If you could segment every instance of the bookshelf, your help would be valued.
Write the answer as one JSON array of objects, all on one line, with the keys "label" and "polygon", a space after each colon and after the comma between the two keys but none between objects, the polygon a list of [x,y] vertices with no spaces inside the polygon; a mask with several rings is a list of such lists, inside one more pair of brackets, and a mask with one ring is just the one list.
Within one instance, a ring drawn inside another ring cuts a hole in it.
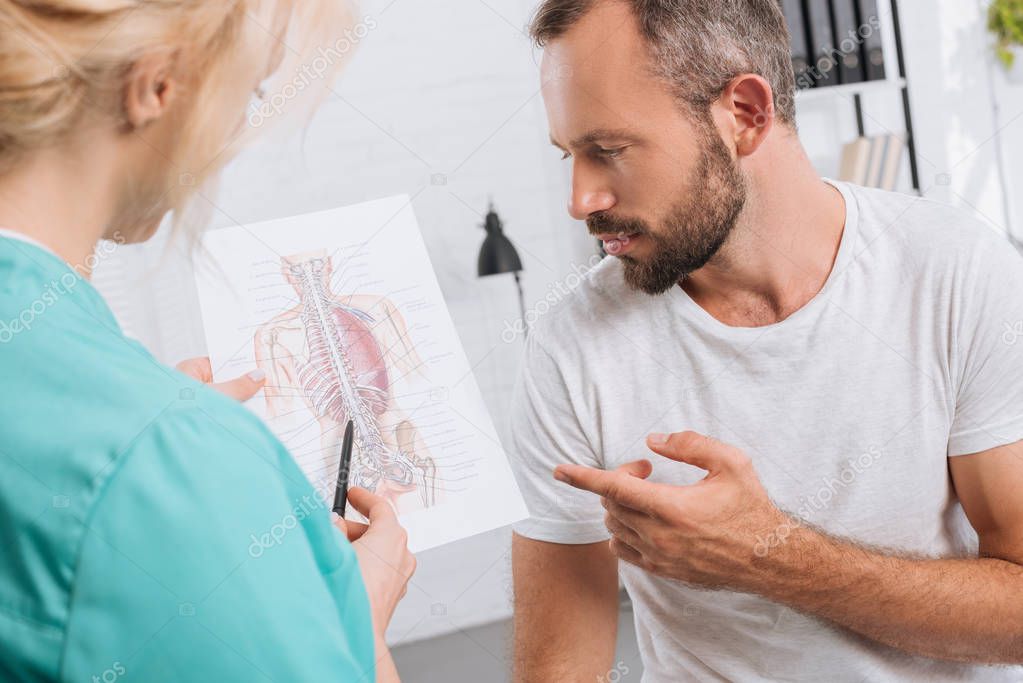
[{"label": "bookshelf", "polygon": [[[863,98],[883,94],[897,96],[904,124],[905,146],[912,189],[919,194],[921,190],[916,143],[909,93],[910,84],[906,77],[901,26],[899,18],[899,0],[877,0],[876,7],[885,78],[845,83],[835,76],[816,80],[813,87],[798,89],[795,101],[809,103],[820,102],[830,99],[847,100],[853,109],[858,135],[865,135]],[[793,0],[783,3],[783,8],[789,8],[801,16],[795,21],[789,16],[790,31],[795,35],[799,26],[799,35],[793,39],[793,63],[809,62],[811,67],[822,46],[815,45],[813,32],[807,22],[814,16],[820,16],[823,9],[831,12],[832,43],[840,43],[838,37],[841,33],[835,22],[835,7],[837,3],[851,3],[861,6],[857,0]],[[866,64],[867,54],[863,47],[864,72],[868,70]],[[805,50],[807,55],[796,54],[799,49]],[[860,16],[861,27],[865,20]]]},{"label": "bookshelf", "polygon": [[834,97],[852,98],[858,95],[862,96],[882,92],[898,92],[906,85],[906,80],[902,78],[895,78],[882,80],[838,85],[826,87],[801,90],[796,93],[797,101],[811,101]]}]

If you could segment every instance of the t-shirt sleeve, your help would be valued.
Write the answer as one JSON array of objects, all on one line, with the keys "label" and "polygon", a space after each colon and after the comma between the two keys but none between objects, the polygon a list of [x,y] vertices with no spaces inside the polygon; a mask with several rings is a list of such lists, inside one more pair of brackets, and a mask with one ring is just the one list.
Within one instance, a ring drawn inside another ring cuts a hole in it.
[{"label": "t-shirt sleeve", "polygon": [[962,289],[954,304],[959,307],[958,320],[954,326],[953,373],[958,377],[954,418],[949,439],[948,456],[976,453],[1023,439],[1023,259],[1010,244],[992,236],[980,243],[969,261],[970,266],[962,279]]},{"label": "t-shirt sleeve", "polygon": [[267,434],[194,411],[157,419],[110,467],[109,478],[85,523],[70,603],[62,680],[127,679],[158,683],[174,681],[375,681],[373,641],[369,605],[353,549],[330,522],[329,512],[285,451]]},{"label": "t-shirt sleeve", "polygon": [[568,544],[584,544],[608,539],[609,535],[603,523],[603,509],[596,495],[576,489],[552,478],[555,465],[568,463],[603,468],[603,464],[593,448],[585,426],[588,422],[582,400],[583,387],[570,368],[562,368],[543,347],[535,335],[529,335],[511,406],[512,464],[530,514],[529,518],[515,525],[514,532],[531,539]]}]

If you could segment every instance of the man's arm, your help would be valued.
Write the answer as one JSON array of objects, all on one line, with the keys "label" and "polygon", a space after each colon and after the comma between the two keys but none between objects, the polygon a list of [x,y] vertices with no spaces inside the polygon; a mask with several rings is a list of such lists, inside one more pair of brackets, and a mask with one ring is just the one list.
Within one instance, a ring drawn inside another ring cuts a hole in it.
[{"label": "man's arm", "polygon": [[514,533],[512,542],[514,586],[514,679],[516,683],[579,682],[590,683],[607,674],[613,664],[618,618],[618,584],[617,559],[611,554],[606,541],[580,545],[566,545],[533,540]]},{"label": "man's arm", "polygon": [[834,621],[870,638],[905,651],[929,657],[981,663],[1023,663],[1023,495],[1023,448],[1019,442],[976,454],[950,458],[950,471],[963,508],[980,538],[980,558],[944,559],[917,559],[892,557],[831,538],[805,527],[796,529],[786,544],[768,554],[763,595]]},{"label": "man's arm", "polygon": [[609,547],[617,556],[648,571],[696,585],[750,592],[829,620],[876,641],[920,656],[978,663],[1023,663],[1023,499],[1023,442],[950,459],[951,472],[963,507],[980,537],[980,558],[935,559],[902,557],[841,540],[806,526],[777,509],[768,497],[743,451],[704,436],[690,432],[648,438],[648,445],[655,453],[708,470],[708,477],[692,487],[651,483],[635,476],[572,465],[557,467],[558,479],[601,495],[607,511],[605,522],[613,536]]}]

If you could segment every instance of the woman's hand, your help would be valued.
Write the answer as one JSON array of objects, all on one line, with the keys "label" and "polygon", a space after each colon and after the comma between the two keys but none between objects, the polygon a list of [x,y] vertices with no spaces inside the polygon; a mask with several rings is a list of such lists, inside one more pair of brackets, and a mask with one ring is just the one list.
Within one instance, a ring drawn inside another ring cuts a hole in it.
[{"label": "woman's hand", "polygon": [[364,583],[370,600],[374,628],[377,636],[381,641],[398,603],[406,593],[408,582],[416,568],[416,560],[407,547],[407,533],[398,521],[394,508],[385,498],[376,495],[363,488],[351,488],[348,493],[348,502],[370,520],[368,525],[337,518],[334,523],[347,537],[355,549]]},{"label": "woman's hand", "polygon": [[211,365],[208,357],[202,357],[185,360],[176,365],[177,370],[205,384],[209,384],[216,390],[241,402],[246,401],[254,396],[265,384],[266,380],[264,371],[260,369],[253,370],[248,374],[230,381],[214,384]]},{"label": "woman's hand", "polygon": [[348,502],[370,520],[368,525],[336,518],[335,524],[347,537],[355,549],[364,583],[369,597],[375,637],[377,683],[400,683],[400,678],[384,636],[397,604],[406,593],[408,582],[416,568],[416,559],[407,549],[407,534],[398,521],[394,508],[386,499],[361,488],[351,488],[348,493]]}]

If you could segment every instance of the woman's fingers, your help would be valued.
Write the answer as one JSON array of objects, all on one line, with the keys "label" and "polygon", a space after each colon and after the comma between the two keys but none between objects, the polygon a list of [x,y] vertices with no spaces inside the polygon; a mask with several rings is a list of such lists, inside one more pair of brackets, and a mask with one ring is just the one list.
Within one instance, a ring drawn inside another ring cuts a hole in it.
[{"label": "woman's fingers", "polygon": [[349,542],[353,542],[357,540],[368,530],[369,526],[366,524],[341,518],[337,513],[332,513],[334,526],[345,535]]},{"label": "woman's fingers", "polygon": [[265,372],[260,369],[256,369],[245,375],[230,381],[210,385],[216,390],[236,400],[243,402],[251,398],[262,389],[266,381]]},{"label": "woman's fingers", "polygon": [[265,372],[261,369],[256,369],[243,376],[227,382],[212,384],[213,376],[210,360],[206,357],[187,359],[177,364],[175,369],[205,384],[209,384],[216,390],[240,402],[244,402],[251,398],[264,387],[266,380]]},{"label": "woman's fingers", "polygon": [[348,502],[358,511],[370,520],[371,524],[390,519],[396,519],[396,513],[390,502],[386,499],[360,487],[353,487],[348,490]]},{"label": "woman's fingers", "polygon": [[212,382],[212,371],[209,358],[205,357],[199,357],[182,361],[175,366],[177,370],[203,383],[208,383]]}]

